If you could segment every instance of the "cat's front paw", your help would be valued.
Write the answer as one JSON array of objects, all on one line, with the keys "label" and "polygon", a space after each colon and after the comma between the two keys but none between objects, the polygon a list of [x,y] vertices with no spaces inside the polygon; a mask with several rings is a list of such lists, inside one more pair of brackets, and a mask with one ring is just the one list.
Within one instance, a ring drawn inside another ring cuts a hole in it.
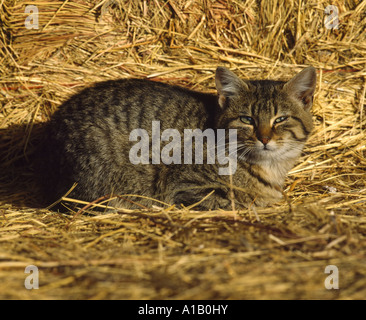
[{"label": "cat's front paw", "polygon": [[218,209],[231,210],[231,201],[226,197],[220,195],[218,190],[214,190],[214,193],[210,194],[213,190],[207,190],[207,192],[202,191],[198,192],[193,190],[188,190],[190,191],[178,192],[175,194],[173,202],[178,206],[190,207],[195,210],[216,210]]}]

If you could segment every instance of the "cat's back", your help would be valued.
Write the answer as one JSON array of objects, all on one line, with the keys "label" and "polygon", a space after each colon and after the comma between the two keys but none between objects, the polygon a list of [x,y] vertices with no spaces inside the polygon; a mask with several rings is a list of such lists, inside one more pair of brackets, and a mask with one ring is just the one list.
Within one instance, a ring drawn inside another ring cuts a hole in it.
[{"label": "cat's back", "polygon": [[77,181],[78,186],[70,195],[82,199],[91,200],[112,192],[134,193],[137,189],[143,194],[152,196],[155,191],[155,178],[159,170],[157,166],[132,165],[129,156],[129,151],[136,142],[130,141],[130,133],[136,129],[143,129],[152,138],[152,121],[159,121],[161,132],[166,129],[176,129],[181,132],[188,128],[194,129],[199,128],[203,130],[210,125],[217,103],[214,95],[196,92],[188,89],[159,82],[140,79],[121,79],[97,83],[81,91],[62,104],[51,118],[46,134],[46,139],[40,154],[42,158],[39,166],[41,183],[44,189],[44,193],[49,201],[53,201],[63,194]]},{"label": "cat's back", "polygon": [[199,120],[204,118],[209,119],[211,113],[214,113],[216,107],[216,100],[213,95],[197,92],[181,87],[160,82],[142,79],[120,79],[101,82],[85,89],[73,96],[60,107],[53,117],[53,123],[56,128],[63,123],[73,124],[81,130],[85,125],[88,129],[92,125],[107,128],[118,128],[124,132],[139,128],[149,131],[152,121],[160,121],[162,129],[168,128],[199,127],[203,125]]}]

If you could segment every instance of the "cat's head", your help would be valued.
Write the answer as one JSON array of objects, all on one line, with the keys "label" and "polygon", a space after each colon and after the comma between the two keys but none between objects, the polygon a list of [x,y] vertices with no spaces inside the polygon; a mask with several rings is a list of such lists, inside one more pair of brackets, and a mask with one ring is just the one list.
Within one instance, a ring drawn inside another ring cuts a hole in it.
[{"label": "cat's head", "polygon": [[237,155],[239,160],[243,160],[253,163],[263,162],[284,161],[295,159],[300,155],[302,148],[312,129],[312,117],[310,111],[316,84],[316,70],[312,67],[308,67],[287,82],[266,80],[250,81],[243,80],[224,67],[218,67],[216,71],[216,84],[220,109],[217,119],[217,127],[228,129],[237,129]]}]

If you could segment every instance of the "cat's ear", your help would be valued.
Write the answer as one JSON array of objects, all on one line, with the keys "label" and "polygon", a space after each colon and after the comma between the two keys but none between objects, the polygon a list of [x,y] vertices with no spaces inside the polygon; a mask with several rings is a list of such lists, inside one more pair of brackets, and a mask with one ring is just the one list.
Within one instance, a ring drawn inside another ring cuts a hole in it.
[{"label": "cat's ear", "polygon": [[226,100],[230,97],[235,96],[243,89],[248,90],[248,87],[246,83],[225,67],[218,67],[216,70],[216,75],[215,79],[216,87],[219,97],[219,104],[222,109],[225,105]]},{"label": "cat's ear", "polygon": [[311,66],[306,68],[299,73],[285,84],[283,89],[290,95],[292,95],[301,100],[304,105],[305,110],[309,110],[312,105],[314,93],[316,86],[316,71],[314,67]]}]

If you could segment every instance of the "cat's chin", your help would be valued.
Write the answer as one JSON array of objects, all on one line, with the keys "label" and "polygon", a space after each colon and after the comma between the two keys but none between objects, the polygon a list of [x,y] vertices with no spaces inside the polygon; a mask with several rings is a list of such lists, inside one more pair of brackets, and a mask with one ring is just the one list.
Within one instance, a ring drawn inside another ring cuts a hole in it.
[{"label": "cat's chin", "polygon": [[288,161],[292,161],[295,157],[296,158],[300,155],[300,151],[296,150],[291,150],[289,151],[282,148],[271,147],[261,148],[256,149],[249,153],[246,158],[245,161],[251,164],[268,164],[279,163]]},{"label": "cat's chin", "polygon": [[280,153],[278,149],[278,148],[266,146],[261,147],[257,148],[251,152],[250,156],[258,161],[263,159],[264,160],[272,159],[278,156]]},{"label": "cat's chin", "polygon": [[263,152],[253,153],[249,155],[244,159],[243,160],[248,163],[251,164],[264,164],[270,162],[277,161],[277,159],[275,155],[274,156],[273,151],[265,151],[267,152]]}]

